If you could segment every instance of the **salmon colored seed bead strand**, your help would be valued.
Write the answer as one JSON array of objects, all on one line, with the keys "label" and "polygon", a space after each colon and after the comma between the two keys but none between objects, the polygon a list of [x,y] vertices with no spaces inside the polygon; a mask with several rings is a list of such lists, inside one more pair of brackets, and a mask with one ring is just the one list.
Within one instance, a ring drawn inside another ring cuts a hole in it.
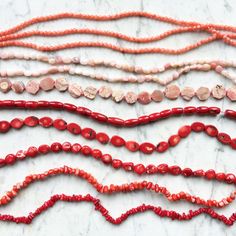
[{"label": "salmon colored seed bead strand", "polygon": [[[89,109],[85,107],[77,106],[67,103],[63,103],[55,101],[35,101],[13,100],[0,100],[0,109],[11,109],[15,108],[19,109],[40,110],[48,110],[46,109],[55,110],[63,110],[81,115],[94,120],[101,123],[105,123],[113,126],[124,127],[132,127],[142,125],[164,119],[174,116],[179,116],[183,115],[187,116],[192,115],[202,115],[215,116],[221,114],[221,109],[217,107],[209,107],[203,106],[197,107],[191,106],[183,108],[178,108],[180,107],[164,110],[160,112],[156,112],[148,115],[144,115],[137,118],[133,118],[125,120],[118,117],[109,117],[103,114],[96,112],[94,112]],[[236,119],[236,111],[232,110],[225,110],[224,114],[221,115],[227,118]]]},{"label": "salmon colored seed bead strand", "polygon": [[172,193],[166,188],[148,181],[134,182],[117,185],[117,184],[104,185],[98,182],[96,178],[89,173],[83,170],[76,168],[72,168],[66,166],[58,168],[54,168],[39,174],[33,174],[26,176],[23,181],[14,185],[11,190],[7,191],[6,194],[0,197],[0,205],[6,205],[10,203],[23,189],[25,189],[35,182],[42,181],[54,176],[59,175],[69,175],[77,177],[83,179],[90,185],[98,192],[104,194],[109,194],[109,195],[122,192],[123,193],[145,190],[148,191],[163,195],[168,201],[178,201],[182,200],[198,205],[202,205],[207,207],[211,207],[222,208],[227,206],[232,203],[235,199],[236,191],[234,191],[227,197],[219,201],[215,200],[205,200],[201,198],[182,191],[178,193]]},{"label": "salmon colored seed bead strand", "polygon": [[97,132],[93,129],[89,127],[82,128],[79,124],[75,123],[68,123],[62,119],[53,119],[49,117],[44,117],[40,118],[33,116],[29,116],[24,119],[16,118],[13,119],[9,122],[5,120],[0,121],[0,133],[7,133],[11,129],[15,129],[19,130],[25,126],[28,127],[33,127],[40,126],[46,128],[52,127],[60,131],[67,131],[75,135],[80,135],[84,138],[88,140],[95,140],[104,145],[109,144],[113,145],[115,147],[124,147],[131,152],[135,152],[139,151],[145,154],[151,154],[155,151],[159,153],[165,152],[170,148],[172,148],[179,144],[182,139],[190,135],[191,132],[195,132],[197,133],[204,132],[210,137],[216,138],[219,142],[225,145],[229,145],[232,149],[236,150],[236,138],[232,138],[227,134],[219,131],[215,126],[211,125],[206,125],[200,122],[195,122],[190,125],[186,125],[181,127],[176,134],[170,136],[167,141],[162,141],[157,144],[155,144],[148,142],[139,143],[136,141],[130,140],[126,140],[120,136],[116,135],[110,136],[104,132]]},{"label": "salmon colored seed bead strand", "polygon": [[50,208],[54,206],[56,202],[60,201],[67,202],[91,202],[94,206],[96,211],[99,211],[106,221],[110,223],[115,225],[119,225],[126,221],[130,216],[134,215],[148,211],[152,211],[156,215],[162,218],[168,218],[172,220],[184,221],[188,221],[193,219],[193,218],[203,214],[209,215],[212,219],[216,219],[221,222],[228,226],[232,226],[236,219],[236,213],[234,213],[228,218],[224,215],[219,214],[210,208],[200,208],[196,210],[190,210],[185,213],[178,213],[173,210],[164,210],[160,207],[156,207],[152,205],[143,204],[137,207],[131,209],[122,214],[118,217],[114,218],[110,215],[108,210],[101,204],[99,199],[93,197],[89,194],[84,196],[80,195],[73,195],[71,196],[63,194],[58,194],[51,196],[51,198],[33,212],[30,213],[26,216],[15,217],[15,216],[7,214],[0,214],[0,221],[13,222],[18,223],[31,224],[34,218],[38,217],[41,214],[46,211]]},{"label": "salmon colored seed bead strand", "polygon": [[15,154],[9,154],[0,159],[0,167],[2,167],[15,164],[16,162],[24,160],[28,158],[35,158],[39,156],[44,155],[51,153],[68,153],[81,154],[86,157],[92,157],[96,160],[99,161],[105,165],[110,166],[114,169],[123,169],[124,171],[131,172],[138,175],[149,175],[158,174],[165,175],[167,174],[176,176],[180,175],[184,177],[197,177],[203,178],[207,180],[214,180],[225,183],[230,184],[236,184],[236,178],[234,174],[230,173],[217,173],[212,169],[205,171],[201,169],[197,170],[193,170],[189,168],[182,168],[176,165],[170,166],[167,164],[160,164],[158,165],[150,164],[146,166],[140,163],[136,164],[132,162],[123,162],[119,159],[113,159],[110,154],[103,154],[101,150],[97,149],[93,149],[87,145],[82,146],[78,143],[71,144],[70,142],[58,143],[60,142],[55,142],[50,145],[45,144],[38,146],[40,147],[30,146],[26,151],[20,150]]}]

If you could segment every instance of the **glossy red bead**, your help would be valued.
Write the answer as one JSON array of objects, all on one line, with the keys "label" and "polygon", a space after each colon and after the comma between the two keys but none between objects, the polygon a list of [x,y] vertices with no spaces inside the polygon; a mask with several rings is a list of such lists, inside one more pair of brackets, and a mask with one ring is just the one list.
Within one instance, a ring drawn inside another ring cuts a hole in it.
[{"label": "glossy red bead", "polygon": [[17,151],[16,156],[18,160],[22,160],[25,159],[26,155],[26,152],[22,150],[18,150],[20,151]]},{"label": "glossy red bead", "polygon": [[173,115],[177,116],[178,115],[182,115],[183,113],[183,108],[174,108],[170,109],[172,110]]},{"label": "glossy red bead", "polygon": [[110,154],[103,154],[101,158],[101,160],[104,162],[102,163],[109,164],[112,162],[112,158]]},{"label": "glossy red bead", "polygon": [[70,142],[64,142],[62,145],[62,150],[65,152],[70,152],[71,150],[71,148],[72,146]]},{"label": "glossy red bead", "polygon": [[110,139],[108,135],[106,133],[100,132],[96,134],[96,139],[102,144],[107,144],[108,143]]},{"label": "glossy red bead", "polygon": [[117,169],[122,167],[122,163],[121,160],[115,159],[114,160],[113,158],[112,163],[113,168]]},{"label": "glossy red bead", "polygon": [[205,130],[205,125],[203,123],[199,122],[196,122],[192,123],[191,127],[192,131],[197,132],[201,132]]},{"label": "glossy red bead", "polygon": [[210,179],[208,180],[213,179],[214,179],[216,175],[215,171],[211,169],[209,171],[208,169],[205,173],[205,178]]},{"label": "glossy red bead", "polygon": [[8,154],[5,158],[5,163],[9,165],[11,165],[15,163],[17,159],[17,157],[13,154]]},{"label": "glossy red bead", "polygon": [[139,144],[137,142],[133,141],[126,141],[126,144],[125,145],[128,150],[132,152],[135,152],[139,150]]},{"label": "glossy red bead", "polygon": [[129,119],[124,121],[124,126],[129,127],[135,126],[139,124],[139,120],[137,119]]},{"label": "glossy red bead", "polygon": [[8,132],[8,131],[11,127],[9,122],[7,121],[0,121],[0,133],[4,133]]},{"label": "glossy red bead", "polygon": [[26,153],[27,156],[32,157],[36,157],[38,153],[38,149],[36,147],[32,146],[30,147],[29,147]]},{"label": "glossy red bead", "polygon": [[185,114],[189,114],[190,115],[196,113],[196,109],[197,111],[196,107],[191,106],[187,106],[189,107],[185,107],[183,110],[184,115]]},{"label": "glossy red bead", "polygon": [[218,131],[216,127],[212,125],[208,125],[205,127],[205,131],[209,136],[214,137],[216,137],[218,135]]},{"label": "glossy red bead", "polygon": [[93,129],[89,128],[84,128],[81,130],[81,134],[85,139],[92,140],[96,138],[96,133]]},{"label": "glossy red bead", "polygon": [[41,145],[38,147],[38,152],[42,154],[46,154],[46,153],[50,152],[51,148],[50,149],[49,145],[45,144]]},{"label": "glossy red bead", "polygon": [[186,126],[182,126],[178,131],[178,135],[182,138],[184,138],[188,136],[191,132],[191,127],[187,125]]},{"label": "glossy red bead", "polygon": [[109,117],[108,119],[108,123],[109,123],[116,126],[124,126],[124,120],[119,118],[113,117]]},{"label": "glossy red bead", "polygon": [[164,110],[160,112],[161,119],[162,118],[166,118],[172,116],[170,115],[174,115],[173,114],[172,110],[168,109],[166,110]]},{"label": "glossy red bead", "polygon": [[146,124],[150,122],[149,117],[150,116],[145,115],[144,116],[140,116],[138,119],[139,124]]},{"label": "glossy red bead", "polygon": [[86,146],[82,146],[81,151],[83,154],[83,155],[87,156],[91,154],[92,153],[92,149],[88,146],[84,145]]},{"label": "glossy red bead", "polygon": [[146,172],[146,169],[144,165],[142,164],[136,164],[138,165],[134,165],[134,172],[138,174],[139,175],[141,175]]},{"label": "glossy red bead", "polygon": [[235,182],[235,175],[233,174],[226,174],[225,179],[226,182],[230,184]]},{"label": "glossy red bead", "polygon": [[236,111],[227,109],[226,111],[225,109],[224,115],[229,118],[236,119]]},{"label": "glossy red bead", "polygon": [[81,128],[78,124],[74,123],[70,123],[68,124],[67,125],[67,130],[71,133],[77,135],[81,133]]},{"label": "glossy red bead", "polygon": [[98,149],[94,149],[91,151],[91,155],[96,159],[101,159],[102,155],[102,152]]},{"label": "glossy red bead", "polygon": [[69,103],[64,103],[63,106],[64,109],[73,112],[71,111],[76,111],[77,107],[77,106],[74,105]]},{"label": "glossy red bead", "polygon": [[76,112],[84,116],[90,116],[92,112],[90,109],[83,107],[77,107]]},{"label": "glossy red bead", "polygon": [[216,107],[209,107],[209,114],[214,115],[220,114],[221,110],[220,108]]},{"label": "glossy red bead", "polygon": [[168,140],[169,146],[173,146],[171,147],[175,146],[180,142],[181,138],[179,135],[172,135]]},{"label": "glossy red bead", "polygon": [[140,145],[139,150],[144,153],[146,154],[150,154],[154,152],[153,151],[155,150],[155,145],[154,145],[151,143],[146,142],[141,144]]},{"label": "glossy red bead", "polygon": [[17,118],[13,119],[10,123],[10,126],[15,129],[19,129],[22,128],[23,124],[24,126],[24,121],[22,119]]},{"label": "glossy red bead", "polygon": [[167,142],[163,141],[159,143],[156,147],[156,151],[160,153],[162,153],[166,151],[169,147],[169,144]]},{"label": "glossy red bead", "polygon": [[56,142],[55,142],[51,144],[51,148],[50,146],[52,152],[58,152],[62,151],[62,145],[60,143]]},{"label": "glossy red bead", "polygon": [[33,116],[30,116],[24,119],[24,123],[26,126],[33,127],[37,126],[39,123],[39,121],[37,117]]},{"label": "glossy red bead", "polygon": [[54,119],[53,125],[56,129],[61,130],[65,130],[67,128],[67,124],[66,121],[65,121],[62,119],[56,119],[55,121]]},{"label": "glossy red bead", "polygon": [[158,120],[162,117],[161,116],[159,112],[158,112],[154,113],[153,113],[149,115],[149,121],[152,121],[150,122]]},{"label": "glossy red bead", "polygon": [[52,118],[48,117],[43,117],[39,119],[39,125],[40,125],[45,128],[47,128],[53,125],[53,121]]},{"label": "glossy red bead", "polygon": [[230,144],[231,142],[231,138],[228,134],[224,133],[219,133],[217,136],[217,138],[221,143],[226,144]]},{"label": "glossy red bead", "polygon": [[76,143],[72,144],[72,145],[71,149],[72,153],[79,153],[81,149],[81,145],[77,143]]},{"label": "glossy red bead", "polygon": [[108,119],[108,117],[100,113],[94,112],[91,113],[91,118],[92,118],[99,121],[100,122],[106,122]]},{"label": "glossy red bead", "polygon": [[110,142],[115,146],[118,147],[124,146],[125,144],[125,140],[121,137],[116,135],[112,137]]},{"label": "glossy red bead", "polygon": [[207,114],[209,112],[209,108],[205,106],[201,106],[196,108],[196,113],[199,114]]},{"label": "glossy red bead", "polygon": [[216,173],[216,175],[215,176],[218,181],[224,181],[226,177],[227,176],[223,173]]}]

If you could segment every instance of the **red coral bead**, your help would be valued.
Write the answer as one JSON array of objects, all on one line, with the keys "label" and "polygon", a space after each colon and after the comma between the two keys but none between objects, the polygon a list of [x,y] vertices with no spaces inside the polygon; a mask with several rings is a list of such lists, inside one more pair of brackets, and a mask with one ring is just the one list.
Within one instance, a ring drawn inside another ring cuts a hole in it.
[{"label": "red coral bead", "polygon": [[181,139],[179,135],[172,135],[168,140],[169,145],[173,147],[174,146],[175,146],[179,143]]},{"label": "red coral bead", "polygon": [[26,152],[22,150],[18,150],[20,151],[17,151],[16,155],[17,159],[21,160],[25,159],[26,155]]},{"label": "red coral bead", "polygon": [[223,173],[216,173],[216,179],[219,181],[224,181],[226,177],[227,176]]},{"label": "red coral bead", "polygon": [[205,172],[205,178],[210,179],[214,179],[216,175],[215,171],[211,169]]},{"label": "red coral bead", "polygon": [[61,130],[65,130],[67,128],[67,124],[66,121],[65,121],[62,119],[56,119],[55,121],[54,119],[53,125],[56,129]]},{"label": "red coral bead", "polygon": [[157,170],[160,174],[164,174],[168,172],[169,168],[167,164],[161,164],[157,166]]},{"label": "red coral bead", "polygon": [[212,125],[208,125],[205,127],[205,131],[209,136],[214,137],[216,137],[218,135],[218,131],[216,127]]},{"label": "red coral bead", "polygon": [[26,153],[26,156],[32,157],[36,157],[38,153],[38,149],[36,147],[32,146],[30,147],[29,147]]},{"label": "red coral bead", "polygon": [[92,140],[96,138],[96,133],[93,129],[89,128],[85,128],[81,130],[81,135],[85,138],[89,140]]},{"label": "red coral bead", "polygon": [[112,163],[113,168],[117,169],[120,168],[121,168],[122,164],[121,160],[115,159],[114,160],[113,158]]},{"label": "red coral bead", "polygon": [[125,162],[121,164],[123,165],[122,166],[124,170],[128,171],[132,171],[134,167],[134,164],[131,162]]},{"label": "red coral bead", "polygon": [[220,113],[221,111],[221,109],[217,107],[209,107],[209,114],[214,115],[216,115]]},{"label": "red coral bead", "polygon": [[100,113],[94,112],[91,113],[91,118],[92,118],[99,121],[100,122],[106,122],[108,118],[108,117]]},{"label": "red coral bead", "polygon": [[194,122],[193,124],[192,122],[191,129],[195,132],[200,132],[205,130],[205,125],[203,123],[199,122]]},{"label": "red coral bead", "polygon": [[96,159],[100,159],[102,156],[102,152],[98,149],[93,149],[91,153],[92,156]]},{"label": "red coral bead", "polygon": [[225,179],[226,182],[230,184],[234,182],[235,182],[235,175],[233,174],[226,174]]},{"label": "red coral bead", "polygon": [[26,118],[25,117],[24,124],[30,127],[34,127],[38,125],[39,123],[39,121],[37,117],[33,116],[30,116]]},{"label": "red coral bead", "polygon": [[227,109],[226,111],[225,109],[224,115],[229,118],[236,119],[236,111]]},{"label": "red coral bead", "polygon": [[209,112],[209,108],[205,106],[200,106],[199,108],[198,106],[196,110],[197,114],[207,114]]},{"label": "red coral bead", "polygon": [[10,165],[14,164],[17,158],[14,154],[8,154],[5,158],[5,163],[9,165]]},{"label": "red coral bead", "polygon": [[146,172],[146,169],[144,165],[142,164],[136,164],[138,165],[134,165],[134,172],[140,175],[141,175]]},{"label": "red coral bead", "polygon": [[155,149],[155,145],[151,144],[153,143],[144,142],[146,143],[142,143],[139,148],[141,152],[146,153],[144,154],[149,154],[153,153],[153,152]]},{"label": "red coral bead", "polygon": [[149,121],[155,121],[160,119],[161,117],[160,113],[158,112],[154,113],[153,113],[149,115]]},{"label": "red coral bead", "polygon": [[183,108],[172,108],[172,111],[173,115],[179,115],[183,114]]},{"label": "red coral bead", "polygon": [[67,125],[67,130],[71,133],[77,135],[81,133],[81,128],[78,124],[74,123],[70,123],[68,124]]},{"label": "red coral bead", "polygon": [[38,149],[39,153],[44,154],[45,154],[49,152],[50,152],[50,148],[49,145],[45,144],[41,145],[38,147]]},{"label": "red coral bead", "polygon": [[116,135],[112,137],[110,142],[115,146],[118,147],[124,146],[125,144],[125,140],[121,137]]},{"label": "red coral bead", "polygon": [[204,177],[205,176],[205,172],[201,169],[194,171],[193,174],[195,176]]},{"label": "red coral bead", "polygon": [[146,168],[146,173],[148,174],[152,174],[157,173],[157,167],[154,165],[153,164],[149,164]]},{"label": "red coral bead", "polygon": [[82,154],[83,152],[83,155],[87,156],[91,154],[92,150],[90,147],[85,145],[85,147],[84,145],[81,149]]},{"label": "red coral bead", "polygon": [[125,120],[124,125],[127,127],[135,126],[139,124],[139,120],[137,119],[127,119],[129,120]]},{"label": "red coral bead", "polygon": [[182,138],[183,138],[187,137],[190,133],[191,131],[191,127],[187,125],[182,127],[178,130],[178,135]]},{"label": "red coral bead", "polygon": [[217,136],[217,138],[221,143],[226,144],[230,144],[231,142],[231,138],[228,134],[224,133],[219,133]]},{"label": "red coral bead", "polygon": [[70,142],[64,142],[62,145],[62,149],[64,152],[68,152],[72,150],[71,149],[72,146]]},{"label": "red coral bead", "polygon": [[0,167],[2,167],[6,165],[6,163],[5,159],[1,158],[0,159]]},{"label": "red coral bead", "polygon": [[22,119],[17,118],[13,119],[10,123],[11,127],[15,129],[19,129],[22,128],[23,124],[24,126],[24,121]]},{"label": "red coral bead", "polygon": [[180,175],[182,172],[181,168],[178,166],[170,166],[169,168],[169,172],[173,175]]},{"label": "red coral bead", "polygon": [[112,162],[112,158],[110,154],[106,154],[102,155],[101,160],[104,162],[102,163],[109,164]]},{"label": "red coral bead", "polygon": [[135,152],[139,150],[139,144],[137,142],[133,141],[127,141],[125,145],[128,150],[132,152]]},{"label": "red coral bead", "polygon": [[79,153],[81,149],[81,145],[77,143],[74,143],[71,148],[71,151],[74,153]]},{"label": "red coral bead", "polygon": [[62,147],[61,143],[55,142],[51,144],[51,151],[54,152],[60,152],[62,149]]},{"label": "red coral bead", "polygon": [[232,138],[230,145],[232,149],[236,149],[236,138],[234,138],[233,140]]},{"label": "red coral bead", "polygon": [[149,117],[150,116],[145,115],[144,116],[140,116],[138,119],[139,124],[146,124],[150,122]]},{"label": "red coral bead", "polygon": [[113,125],[120,126],[124,126],[124,120],[119,118],[113,117],[108,117],[108,123],[109,123]]},{"label": "red coral bead", "polygon": [[106,133],[101,132],[96,134],[96,139],[102,144],[107,144],[108,143],[110,138],[109,137]]},{"label": "red coral bead", "polygon": [[190,115],[196,112],[197,108],[196,110],[196,107],[190,106],[186,107],[185,107],[183,111],[184,114],[189,114]]},{"label": "red coral bead", "polygon": [[161,119],[162,118],[166,118],[172,116],[170,115],[174,115],[173,114],[172,110],[168,109],[166,110],[164,110],[160,112]]},{"label": "red coral bead", "polygon": [[9,122],[7,121],[0,121],[0,133],[6,133],[11,127]]},{"label": "red coral bead", "polygon": [[182,174],[186,177],[192,176],[193,175],[193,171],[189,168],[186,168],[182,170]]},{"label": "red coral bead", "polygon": [[45,128],[47,128],[51,126],[52,126],[53,122],[53,120],[49,117],[43,117],[39,119],[39,125],[40,125]]},{"label": "red coral bead", "polygon": [[162,153],[166,151],[169,147],[169,144],[167,142],[163,141],[159,143],[156,147],[156,151],[160,153]]}]

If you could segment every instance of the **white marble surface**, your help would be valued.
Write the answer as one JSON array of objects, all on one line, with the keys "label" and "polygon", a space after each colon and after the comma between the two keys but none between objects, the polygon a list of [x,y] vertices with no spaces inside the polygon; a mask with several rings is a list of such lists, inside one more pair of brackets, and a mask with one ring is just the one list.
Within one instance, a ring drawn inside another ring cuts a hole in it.
[{"label": "white marble surface", "polygon": [[[58,203],[51,209],[39,217],[30,225],[18,225],[11,223],[0,223],[0,235],[68,235],[72,236],[83,235],[158,235],[235,235],[235,226],[228,228],[222,224],[203,215],[189,222],[174,222],[156,217],[151,213],[137,215],[119,226],[110,225],[95,211],[91,205],[83,203],[77,204]],[[127,1],[123,0],[66,1],[8,0],[0,0],[0,31],[32,17],[63,12],[77,12],[95,14],[110,14],[126,11],[141,10],[169,16],[180,19],[236,25],[236,2],[232,0],[197,0],[193,1],[175,0],[162,0],[158,1],[138,0]],[[199,168],[208,169],[212,168],[218,171],[235,172],[235,154],[232,150],[205,136],[193,134],[173,149],[162,155],[156,155],[146,156],[138,154],[131,154],[122,149],[116,149],[109,146],[103,147],[95,142],[87,142],[79,137],[75,137],[65,132],[58,132],[52,129],[44,130],[39,128],[31,129],[26,128],[19,132],[12,131],[5,135],[1,135],[0,150],[0,156],[34,145],[56,141],[66,141],[88,143],[94,147],[98,147],[126,161],[131,160],[136,163],[162,163],[177,164],[182,167],[189,166],[195,169]],[[34,184],[24,191],[9,205],[0,209],[0,213],[6,213],[23,216],[48,199],[50,195],[58,193],[77,194],[89,193],[100,198],[113,216],[117,216],[124,211],[143,202],[161,206],[181,212],[196,208],[196,206],[181,202],[177,203],[170,203],[165,199],[152,193],[142,192],[109,196],[100,195],[83,181],[70,177],[61,176],[52,178],[42,183]],[[14,184],[30,173],[39,173],[50,168],[59,167],[65,165],[82,168],[92,173],[101,183],[122,183],[144,178],[139,178],[135,175],[113,170],[89,158],[75,158],[68,154],[60,156],[54,155],[25,161],[0,170],[0,194],[2,194]],[[147,55],[137,56],[119,54],[108,50],[96,49],[79,49],[69,50],[57,53],[59,55],[78,55],[82,58],[113,59],[121,63],[127,63],[149,67],[156,65],[161,65],[167,62],[197,59],[224,59],[231,60],[235,59],[236,49],[217,42],[181,56]],[[181,125],[195,121],[200,118],[172,119],[143,127],[128,129],[118,129],[98,124],[72,114],[50,111],[33,112],[27,111],[1,111],[1,119],[10,119],[16,116],[23,117],[34,113],[39,116],[48,115],[55,117],[62,117],[66,120],[78,122],[83,126],[89,126],[101,131],[105,129],[110,135],[117,133],[130,139],[158,142],[176,132]],[[196,100],[186,103],[180,100],[173,102],[166,101],[159,104],[151,104],[147,106],[120,104],[116,105],[112,102],[99,99],[95,101],[89,101],[85,99],[74,100],[67,94],[60,94],[56,92],[52,92],[34,97],[25,94],[18,96],[12,93],[6,95],[0,94],[0,99],[43,99],[63,101],[85,106],[97,111],[113,116],[119,116],[125,118],[134,117],[171,107],[203,104]],[[164,31],[171,26],[144,19],[136,19],[120,20],[122,21],[101,23],[71,20],[61,21],[39,25],[38,29],[60,29],[72,27],[90,27],[117,31],[135,36],[147,36]],[[214,182],[209,182],[197,179],[185,179],[181,177],[153,176],[145,179],[149,179],[167,187],[174,192],[182,190],[208,198],[220,199],[233,190],[233,186],[228,186]],[[188,85],[196,88],[201,85],[212,86],[217,83],[226,85],[230,85],[229,81],[212,73],[192,73],[183,77],[177,82],[181,87]],[[172,38],[154,45],[175,47],[197,40],[199,35],[189,34]],[[39,69],[47,66],[37,63],[31,63],[16,61],[10,62],[0,62],[0,70],[17,68],[28,69]],[[235,136],[235,122],[223,119],[201,118],[204,122],[217,125],[223,131]],[[149,91],[158,86],[152,84],[134,85],[127,85],[117,84],[113,87],[121,87],[126,90]],[[218,106],[223,109],[236,107],[226,100],[218,102],[211,100],[204,104]],[[104,83],[76,77],[69,79],[80,82],[84,87],[89,84],[100,86]],[[217,212],[228,215],[236,211],[236,202],[230,206]],[[64,42],[64,38],[47,40],[38,37],[36,41],[42,44],[49,43]],[[91,39],[100,40],[94,36],[68,36],[68,40],[80,39],[84,40]],[[100,38],[104,40],[126,46],[132,44],[112,39]],[[11,48],[3,50],[28,53],[30,51]],[[105,74],[111,71],[98,70]]]}]

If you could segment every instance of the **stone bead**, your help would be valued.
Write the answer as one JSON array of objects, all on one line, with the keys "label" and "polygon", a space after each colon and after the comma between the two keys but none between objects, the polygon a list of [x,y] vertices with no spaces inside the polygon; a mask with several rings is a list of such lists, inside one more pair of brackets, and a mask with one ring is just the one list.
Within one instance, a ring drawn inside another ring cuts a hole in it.
[{"label": "stone bead", "polygon": [[97,89],[91,86],[87,87],[86,87],[84,91],[84,96],[89,99],[94,99],[95,98],[97,93]]},{"label": "stone bead", "polygon": [[169,99],[173,100],[177,99],[180,94],[180,90],[178,86],[174,85],[168,85],[165,90],[165,96]]},{"label": "stone bead", "polygon": [[26,88],[25,88],[28,93],[32,94],[36,94],[39,90],[40,89],[39,84],[38,82],[34,80],[30,80],[26,85]]},{"label": "stone bead", "polygon": [[39,85],[42,90],[47,91],[52,90],[54,87],[55,82],[51,77],[48,77],[44,78],[41,80]]},{"label": "stone bead", "polygon": [[220,85],[216,85],[212,90],[212,96],[217,99],[221,99],[225,97],[226,93],[226,91],[224,87],[225,86]]},{"label": "stone bead", "polygon": [[112,99],[116,102],[121,102],[123,100],[124,96],[124,95],[123,91],[119,90],[114,90],[112,93]]},{"label": "stone bead", "polygon": [[99,96],[101,96],[103,98],[109,98],[112,94],[112,89],[110,87],[106,86],[102,86],[99,90]]},{"label": "stone bead", "polygon": [[226,94],[228,98],[232,101],[236,101],[236,87],[231,87],[233,88],[229,88],[227,91],[227,94]]},{"label": "stone bead", "polygon": [[129,104],[134,104],[137,100],[138,97],[136,96],[138,95],[132,92],[127,92],[125,96],[125,101]]},{"label": "stone bead", "polygon": [[3,93],[7,93],[11,88],[11,81],[9,79],[3,78],[4,79],[0,79],[0,89]]},{"label": "stone bead", "polygon": [[154,90],[151,95],[151,99],[155,102],[160,102],[164,99],[164,95],[162,91],[160,90]]},{"label": "stone bead", "polygon": [[69,85],[68,81],[64,78],[62,77],[63,78],[59,78],[55,80],[55,88],[59,91],[65,91],[67,90]]},{"label": "stone bead", "polygon": [[186,87],[181,91],[181,95],[183,99],[189,101],[194,97],[195,93],[194,89],[190,87]]},{"label": "stone bead", "polygon": [[206,87],[201,87],[197,89],[196,94],[196,95],[200,101],[203,101],[208,99],[210,95],[210,90]]},{"label": "stone bead", "polygon": [[139,92],[138,98],[138,102],[141,104],[147,104],[151,102],[151,97],[149,93],[147,92],[141,92],[140,94]]},{"label": "stone bead", "polygon": [[81,87],[82,86],[77,85],[79,84],[74,83],[69,85],[69,89],[68,90],[71,96],[75,98],[77,98],[83,95],[83,91]]},{"label": "stone bead", "polygon": [[16,81],[18,82],[14,82],[11,87],[14,92],[20,94],[24,91],[25,87],[24,83],[20,81]]}]

